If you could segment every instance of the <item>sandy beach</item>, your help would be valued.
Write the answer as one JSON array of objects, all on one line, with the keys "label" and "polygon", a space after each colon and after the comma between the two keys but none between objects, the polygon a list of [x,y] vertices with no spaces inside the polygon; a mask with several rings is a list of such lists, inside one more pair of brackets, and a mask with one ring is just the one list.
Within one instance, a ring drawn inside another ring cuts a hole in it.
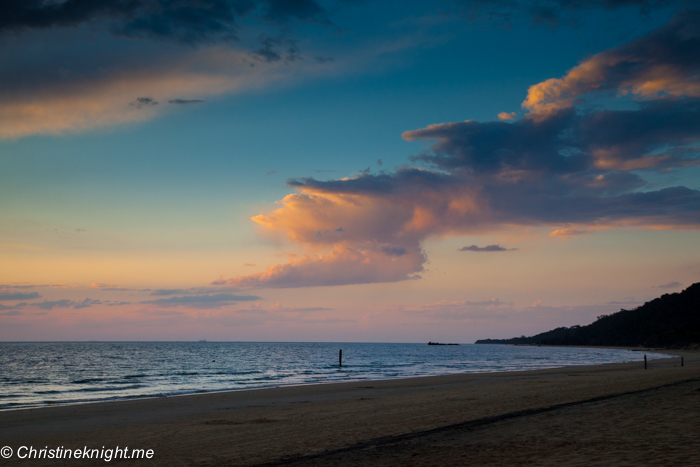
[{"label": "sandy beach", "polygon": [[[276,388],[0,412],[0,445],[13,448],[13,458],[0,460],[0,465],[96,465],[104,460],[42,459],[29,461],[16,456],[20,447],[78,449],[124,448],[153,449],[152,459],[118,460],[119,465],[192,466],[239,465],[597,465],[696,465],[700,452],[700,352],[672,352],[680,357],[651,361],[646,371],[639,351],[640,362],[519,372],[461,375]],[[682,354],[686,366],[679,366]]]}]

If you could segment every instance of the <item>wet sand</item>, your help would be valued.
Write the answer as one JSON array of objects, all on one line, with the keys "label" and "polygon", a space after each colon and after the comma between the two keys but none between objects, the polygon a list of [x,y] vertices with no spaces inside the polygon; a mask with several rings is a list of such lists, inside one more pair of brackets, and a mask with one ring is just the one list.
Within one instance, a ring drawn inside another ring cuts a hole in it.
[{"label": "wet sand", "polygon": [[[686,359],[682,368],[678,358],[650,361],[646,371],[641,360],[633,363],[518,372],[446,376],[277,388],[0,412],[0,444],[17,450],[20,446],[80,448],[131,448],[154,449],[151,460],[118,460],[118,465],[195,466],[236,465],[510,465],[697,465],[700,452],[700,352],[676,352]],[[65,459],[20,460],[14,456],[0,465],[94,465],[105,461]]]}]

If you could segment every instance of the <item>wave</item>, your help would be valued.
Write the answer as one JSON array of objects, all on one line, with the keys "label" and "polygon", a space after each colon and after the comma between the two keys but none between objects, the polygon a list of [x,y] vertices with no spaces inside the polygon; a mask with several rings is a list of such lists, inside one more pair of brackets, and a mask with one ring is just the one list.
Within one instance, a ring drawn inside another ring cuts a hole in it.
[{"label": "wave", "polygon": [[[0,343],[0,363],[5,374],[0,379],[0,410],[42,406],[164,396],[288,385],[398,378],[444,374],[510,371],[589,364],[614,363],[639,360],[639,354],[622,350],[599,349],[551,348],[465,345],[438,352],[424,344],[244,343],[209,343],[205,346],[194,346],[190,343],[122,343],[115,345],[100,343],[62,343],[49,346],[29,344],[19,347]],[[36,361],[54,361],[53,368],[36,367]],[[337,361],[339,347],[343,349],[343,366],[339,368]],[[662,358],[662,354],[647,354],[649,359]],[[62,357],[60,364],[55,362],[58,354]],[[208,350],[203,352],[192,348]]]}]

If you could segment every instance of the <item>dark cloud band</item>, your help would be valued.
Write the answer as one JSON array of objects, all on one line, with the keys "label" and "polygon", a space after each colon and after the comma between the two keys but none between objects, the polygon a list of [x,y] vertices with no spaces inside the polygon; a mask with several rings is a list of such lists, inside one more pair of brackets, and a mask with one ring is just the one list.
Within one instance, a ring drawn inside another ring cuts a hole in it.
[{"label": "dark cloud band", "polygon": [[480,247],[476,245],[462,247],[459,251],[485,252],[499,252],[508,251],[512,249],[509,249],[496,244],[490,245],[484,247]]},{"label": "dark cloud band", "polygon": [[324,9],[314,0],[181,0],[176,2],[164,0],[68,0],[61,2],[50,2],[42,0],[8,0],[3,3],[3,13],[0,17],[0,33],[17,32],[33,29],[44,29],[62,27],[74,27],[93,21],[107,21],[111,23],[111,30],[116,35],[173,40],[191,44],[235,39],[240,19],[255,14],[275,24],[283,24],[293,21],[310,21],[329,24]]}]

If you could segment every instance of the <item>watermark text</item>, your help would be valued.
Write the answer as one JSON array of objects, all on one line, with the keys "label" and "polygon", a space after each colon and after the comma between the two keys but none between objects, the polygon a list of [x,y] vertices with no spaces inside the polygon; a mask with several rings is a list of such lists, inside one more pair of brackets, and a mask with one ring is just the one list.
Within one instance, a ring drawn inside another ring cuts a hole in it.
[{"label": "watermark text", "polygon": [[10,446],[5,446],[0,449],[0,454],[3,458],[8,459],[14,457],[21,459],[95,459],[109,462],[115,459],[152,459],[155,454],[153,449],[146,449],[123,447],[106,448],[103,446],[100,448],[90,448],[86,446],[82,448],[48,447],[21,446],[17,448],[16,453]]}]

